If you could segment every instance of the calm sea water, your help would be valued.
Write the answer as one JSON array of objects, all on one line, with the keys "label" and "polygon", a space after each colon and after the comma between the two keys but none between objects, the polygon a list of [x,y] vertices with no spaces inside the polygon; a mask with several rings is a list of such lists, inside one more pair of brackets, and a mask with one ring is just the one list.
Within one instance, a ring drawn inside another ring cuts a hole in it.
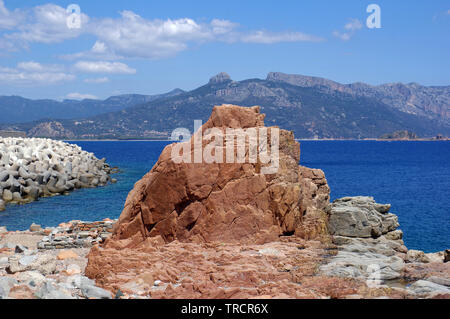
[{"label": "calm sea water", "polygon": [[[344,196],[368,195],[373,196],[377,202],[392,204],[392,212],[398,214],[406,245],[411,249],[419,249],[428,252],[437,251],[450,248],[450,142],[388,142],[366,141],[301,141],[301,164],[313,168],[320,168],[324,170],[331,189],[332,200]],[[101,188],[76,190],[69,195],[42,199],[37,202],[22,206],[9,206],[6,211],[0,213],[0,225],[4,225],[10,230],[25,230],[34,222],[46,226],[55,226],[62,222],[78,219],[92,221],[107,218],[118,218],[121,212],[127,195],[136,181],[152,168],[167,142],[115,141],[87,142],[74,142],[86,150],[95,153],[98,158],[106,157],[109,164],[120,167],[121,172],[113,177],[118,178],[118,183]]]}]

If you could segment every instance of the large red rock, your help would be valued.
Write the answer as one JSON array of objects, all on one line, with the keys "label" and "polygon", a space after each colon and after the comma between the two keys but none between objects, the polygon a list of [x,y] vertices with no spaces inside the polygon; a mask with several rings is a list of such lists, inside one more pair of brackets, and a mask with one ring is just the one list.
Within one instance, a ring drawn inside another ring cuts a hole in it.
[{"label": "large red rock", "polygon": [[[261,160],[251,163],[251,141],[245,140],[246,150],[243,163],[226,163],[227,147],[219,142],[217,131],[226,132],[226,128],[258,130],[264,127],[264,116],[258,107],[249,108],[230,105],[215,106],[209,119],[186,144],[175,143],[167,146],[150,172],[137,182],[127,198],[124,209],[114,228],[113,234],[102,247],[95,247],[90,252],[86,274],[108,289],[117,289],[126,273],[146,269],[157,256],[163,257],[167,244],[175,251],[180,243],[190,243],[189,249],[202,251],[205,244],[258,245],[280,241],[280,237],[293,236],[305,239],[318,239],[327,238],[326,215],[323,211],[329,201],[329,189],[323,171],[299,166],[300,156],[300,146],[290,131],[279,129],[279,168],[272,172],[264,171],[271,165]],[[195,158],[195,143],[197,137],[204,152],[210,152],[211,141],[218,142],[218,147],[213,149],[209,154],[223,159],[223,163],[178,163],[173,160],[173,152],[185,146],[186,154]],[[270,142],[277,132],[275,128],[269,130],[267,138],[269,154],[275,154]],[[206,273],[204,278],[195,278],[215,286]],[[217,256],[221,261],[225,260],[224,256]],[[189,267],[197,267],[194,262]],[[239,152],[235,148],[234,155]]]},{"label": "large red rock", "polygon": [[[117,224],[112,237],[105,246],[111,246],[117,241],[132,238],[135,245],[150,237],[161,236],[166,243],[176,240],[187,242],[210,242],[215,241],[226,242],[263,243],[276,240],[279,236],[297,234],[307,237],[315,237],[324,231],[322,222],[316,230],[308,224],[308,229],[304,229],[306,219],[310,223],[308,214],[313,215],[328,203],[329,189],[322,171],[299,167],[300,153],[300,145],[295,140],[292,132],[280,130],[279,170],[273,174],[262,174],[260,170],[267,165],[259,163],[249,163],[249,154],[247,150],[245,163],[175,163],[172,159],[172,150],[176,144],[168,145],[151,171],[138,182],[127,198],[124,209]],[[207,129],[217,128],[224,132],[228,128],[259,128],[264,126],[264,115],[259,113],[259,107],[248,108],[230,105],[214,107],[211,117],[201,128],[202,136],[207,136]],[[189,143],[192,160],[194,157],[194,135]],[[203,137],[203,152],[210,141]],[[226,145],[222,147],[225,162]],[[310,235],[309,229],[315,233]]]}]

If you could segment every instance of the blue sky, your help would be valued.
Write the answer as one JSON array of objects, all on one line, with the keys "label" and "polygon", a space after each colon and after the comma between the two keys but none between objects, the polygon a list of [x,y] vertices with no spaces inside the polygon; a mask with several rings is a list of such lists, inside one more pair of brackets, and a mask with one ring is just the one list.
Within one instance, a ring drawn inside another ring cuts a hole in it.
[{"label": "blue sky", "polygon": [[[30,98],[50,98],[55,99],[93,97],[101,98],[124,93],[157,94],[180,88],[189,90],[205,84],[212,75],[225,70],[235,80],[254,78],[265,78],[268,72],[275,71],[324,77],[343,83],[362,82],[377,84],[389,82],[416,82],[426,85],[450,85],[450,3],[446,1],[355,1],[298,1],[210,1],[147,1],[139,0],[118,1],[104,0],[78,1],[0,0],[0,95],[19,95]],[[381,7],[381,28],[370,29],[366,26],[367,6],[374,3]],[[81,8],[80,28],[68,28],[66,7],[74,2]]]}]

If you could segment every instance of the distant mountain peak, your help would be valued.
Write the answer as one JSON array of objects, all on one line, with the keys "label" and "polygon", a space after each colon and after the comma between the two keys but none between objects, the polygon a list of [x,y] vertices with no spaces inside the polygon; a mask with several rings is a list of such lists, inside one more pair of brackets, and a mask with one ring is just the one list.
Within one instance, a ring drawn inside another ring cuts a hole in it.
[{"label": "distant mountain peak", "polygon": [[185,93],[187,92],[179,88],[176,88],[171,91],[167,93],[169,94],[180,94]]},{"label": "distant mountain peak", "polygon": [[232,80],[230,76],[226,73],[224,72],[222,72],[210,78],[209,83],[211,84],[215,84],[227,82]]}]

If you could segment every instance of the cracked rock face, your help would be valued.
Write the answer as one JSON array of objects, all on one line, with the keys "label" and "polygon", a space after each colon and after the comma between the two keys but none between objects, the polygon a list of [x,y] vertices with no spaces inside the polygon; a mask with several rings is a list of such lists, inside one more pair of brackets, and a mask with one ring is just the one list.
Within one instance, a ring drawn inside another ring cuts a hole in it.
[{"label": "cracked rock face", "polygon": [[[106,247],[132,246],[143,242],[148,238],[160,236],[167,243],[176,240],[187,242],[225,242],[262,243],[274,241],[280,236],[296,234],[305,238],[316,237],[326,233],[325,215],[319,212],[328,204],[329,190],[323,171],[299,167],[300,151],[299,143],[295,140],[292,132],[280,130],[279,155],[279,170],[272,174],[261,174],[267,164],[249,163],[249,139],[245,141],[246,151],[244,163],[186,163],[175,163],[171,157],[173,149],[179,143],[167,145],[153,169],[138,182],[128,196],[125,207],[115,228],[113,238],[106,242]],[[225,133],[227,128],[240,129],[251,129],[264,127],[264,115],[259,113],[259,107],[248,108],[231,105],[215,106],[210,118],[197,133],[203,132],[202,148],[204,153],[210,143],[208,132],[212,129],[218,129]],[[194,158],[194,144],[195,134],[187,144],[190,155]],[[226,147],[225,142],[221,147],[225,158]],[[270,137],[267,148],[271,147]]]}]

